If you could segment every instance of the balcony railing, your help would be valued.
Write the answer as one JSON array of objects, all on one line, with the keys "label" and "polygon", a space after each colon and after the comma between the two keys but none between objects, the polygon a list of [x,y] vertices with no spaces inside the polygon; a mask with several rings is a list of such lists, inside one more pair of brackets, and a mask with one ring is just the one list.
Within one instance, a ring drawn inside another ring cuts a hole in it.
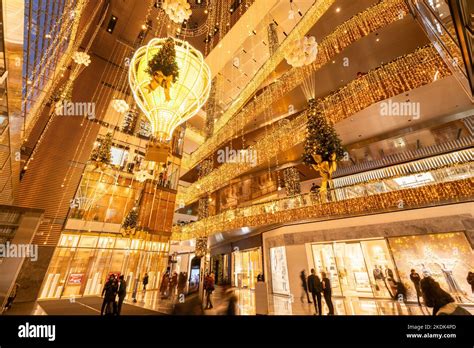
[{"label": "balcony railing", "polygon": [[370,214],[380,212],[395,211],[461,202],[472,200],[473,172],[474,161],[463,164],[414,175],[377,181],[351,187],[338,188],[330,191],[327,197],[312,193],[295,196],[258,204],[242,208],[232,209],[217,215],[183,226],[174,226],[172,240],[184,240],[212,235],[216,233],[228,231],[246,227],[259,227],[277,224],[309,220],[320,220]]}]

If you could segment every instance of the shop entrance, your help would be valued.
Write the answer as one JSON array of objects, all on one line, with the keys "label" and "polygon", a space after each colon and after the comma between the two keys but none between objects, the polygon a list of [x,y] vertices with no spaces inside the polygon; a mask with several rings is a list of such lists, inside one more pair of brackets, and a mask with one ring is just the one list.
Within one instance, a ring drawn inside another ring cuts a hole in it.
[{"label": "shop entrance", "polygon": [[349,297],[391,298],[395,292],[393,280],[397,280],[397,276],[394,273],[394,264],[392,260],[385,240],[371,240],[369,241],[345,242],[318,244],[312,245],[312,250],[315,268],[320,277],[321,272],[326,272],[331,280],[334,295]]},{"label": "shop entrance", "polygon": [[241,288],[247,288],[254,289],[256,281],[258,275],[262,273],[262,258],[261,247],[253,249],[242,251],[234,251],[232,254],[232,260],[233,270],[232,281],[232,285]]}]

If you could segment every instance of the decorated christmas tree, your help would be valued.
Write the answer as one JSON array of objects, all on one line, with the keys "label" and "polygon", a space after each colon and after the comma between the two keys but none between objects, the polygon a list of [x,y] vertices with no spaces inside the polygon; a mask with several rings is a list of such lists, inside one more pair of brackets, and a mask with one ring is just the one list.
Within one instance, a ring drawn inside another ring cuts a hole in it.
[{"label": "decorated christmas tree", "polygon": [[318,108],[316,101],[313,99],[309,101],[309,116],[307,128],[307,135],[303,158],[304,164],[311,165],[317,164],[313,156],[317,155],[321,156],[321,161],[326,162],[337,161],[343,158],[345,152],[342,146],[341,141],[333,125],[328,122],[320,108]]},{"label": "decorated christmas tree", "polygon": [[176,60],[176,53],[174,41],[172,38],[168,38],[161,48],[152,58],[148,63],[148,67],[146,71],[150,76],[155,77],[158,72],[160,72],[166,77],[172,76],[172,82],[176,82],[179,76],[179,71],[178,66]]},{"label": "decorated christmas tree", "polygon": [[122,226],[124,229],[129,230],[136,228],[137,224],[138,216],[138,209],[135,207],[131,209],[123,223]]},{"label": "decorated christmas tree", "polygon": [[92,153],[91,160],[101,164],[104,165],[109,165],[111,161],[111,152],[112,142],[113,136],[112,138],[112,133],[107,133],[105,137],[98,146],[94,149]]}]

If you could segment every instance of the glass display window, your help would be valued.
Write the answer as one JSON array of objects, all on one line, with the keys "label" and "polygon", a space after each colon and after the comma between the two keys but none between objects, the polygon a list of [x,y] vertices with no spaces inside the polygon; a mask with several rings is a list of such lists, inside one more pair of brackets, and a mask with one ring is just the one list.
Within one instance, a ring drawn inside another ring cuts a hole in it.
[{"label": "glass display window", "polygon": [[113,237],[100,237],[99,240],[98,244],[98,248],[113,248],[114,246],[115,238]]},{"label": "glass display window", "polygon": [[336,260],[336,264],[338,269],[339,279],[343,294],[347,296],[373,296],[369,277],[364,257],[360,243],[356,242],[357,243],[335,243],[334,246]]},{"label": "glass display window", "polygon": [[154,289],[158,287],[161,272],[166,268],[168,243],[160,242],[147,243],[143,240],[124,238],[120,235],[100,234],[96,235],[65,233],[60,238],[60,242],[55,251],[40,291],[40,299],[90,295],[99,296],[110,273],[125,276],[130,294],[146,272],[149,276],[148,289]]},{"label": "glass display window", "polygon": [[82,236],[81,236],[78,247],[81,248],[92,248],[96,247],[97,241],[98,241],[98,237],[96,236],[90,236],[84,235]]},{"label": "glass display window", "polygon": [[60,239],[59,246],[64,247],[77,247],[79,240],[80,235],[77,235],[63,234]]},{"label": "glass display window", "polygon": [[332,285],[334,296],[363,297],[391,298],[395,292],[389,279],[398,280],[395,270],[395,265],[392,259],[386,240],[374,240],[339,242],[312,245],[314,266],[319,277],[322,271],[329,275]]},{"label": "glass display window", "polygon": [[362,241],[361,244],[372,285],[372,290],[375,297],[384,298],[392,298],[395,293],[390,284],[392,284],[386,280],[393,276],[395,281],[399,281],[395,271],[395,266],[390,254],[390,252],[386,240],[372,240],[368,241]]},{"label": "glass display window", "polygon": [[474,256],[473,251],[464,233],[460,232],[449,233],[433,234],[389,238],[389,242],[401,279],[408,290],[408,299],[416,302],[416,293],[414,284],[410,279],[410,272],[412,268],[419,274],[421,278],[428,275],[432,277],[440,284],[442,288],[453,296],[457,302],[464,303],[474,303],[474,297],[471,286],[467,281],[467,277],[474,264]]},{"label": "glass display window", "polygon": [[270,258],[272,277],[272,287],[273,293],[285,295],[290,295],[287,263],[286,254],[286,250],[284,246],[280,247],[270,248]]},{"label": "glass display window", "polygon": [[325,272],[328,276],[331,282],[332,289],[334,295],[342,295],[340,284],[340,278],[344,278],[343,274],[339,275],[334,254],[333,245],[331,244],[316,244],[312,245],[313,257],[315,270],[318,276],[321,277],[321,272]]},{"label": "glass display window", "polygon": [[241,288],[247,288],[254,289],[257,277],[259,274],[263,274],[261,248],[257,248],[249,250],[241,251],[236,251],[232,253],[233,274],[232,281],[233,286]]},{"label": "glass display window", "polygon": [[[88,271],[89,266],[94,254],[94,249],[84,248],[78,248],[75,253],[69,267],[69,271],[66,279],[64,279],[64,289],[61,295],[65,297],[78,296],[81,294],[82,287],[85,275]],[[71,275],[75,275],[75,279],[80,278],[80,281],[71,281]]]}]

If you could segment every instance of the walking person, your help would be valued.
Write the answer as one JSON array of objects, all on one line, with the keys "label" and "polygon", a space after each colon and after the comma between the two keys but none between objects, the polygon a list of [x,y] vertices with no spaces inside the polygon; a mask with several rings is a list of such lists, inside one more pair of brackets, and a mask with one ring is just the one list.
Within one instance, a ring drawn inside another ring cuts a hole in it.
[{"label": "walking person", "polygon": [[169,293],[172,300],[174,300],[174,297],[176,292],[176,288],[178,284],[178,276],[176,272],[173,272],[173,274],[170,280],[169,285]]},{"label": "walking person", "polygon": [[206,289],[205,287],[206,293],[206,305],[205,309],[212,309],[213,307],[211,296],[215,289],[214,276],[212,272],[211,274],[207,276],[207,280],[205,281]]},{"label": "walking person", "polygon": [[467,278],[466,279],[468,283],[469,285],[470,283],[472,294],[474,294],[474,272],[469,271],[468,274]]},{"label": "walking person", "polygon": [[416,291],[417,301],[420,306],[421,306],[421,302],[420,299],[422,296],[422,294],[420,286],[421,278],[419,274],[414,270],[416,269],[411,269],[410,278],[410,279],[413,283]]},{"label": "walking person", "polygon": [[316,274],[314,269],[311,269],[311,274],[308,278],[308,290],[311,292],[316,312],[316,314],[321,315],[322,315],[322,310],[321,293],[323,289],[322,284],[320,279]]},{"label": "walking person", "polygon": [[160,293],[162,298],[167,298],[168,296],[169,278],[169,273],[167,272],[163,275],[160,287]]},{"label": "walking person", "polygon": [[127,283],[126,282],[123,275],[120,275],[117,287],[118,302],[117,311],[116,315],[120,315],[121,313],[122,306],[124,299],[126,296]]},{"label": "walking person", "polygon": [[106,283],[102,292],[102,295],[104,298],[101,308],[101,315],[104,315],[104,310],[106,315],[113,315],[114,311],[113,306],[117,292],[117,284],[114,273],[110,275],[109,279]]},{"label": "walking person", "polygon": [[225,315],[229,316],[233,316],[237,315],[237,302],[238,300],[236,295],[235,294],[233,289],[228,285],[227,284],[224,288],[225,301],[227,302],[226,311],[225,310]]},{"label": "walking person", "polygon": [[326,304],[328,307],[329,311],[328,315],[334,315],[334,309],[332,301],[332,290],[330,281],[325,272],[321,272],[322,277],[322,281],[323,293]]},{"label": "walking person", "polygon": [[300,298],[301,302],[303,302],[304,295],[306,292],[306,298],[307,296],[308,303],[312,303],[309,297],[308,289],[307,284],[307,278],[305,272],[305,270],[302,270],[300,274],[301,283],[303,291]]},{"label": "walking person", "polygon": [[452,296],[441,288],[439,284],[431,277],[429,276],[422,279],[420,283],[425,305],[430,308],[433,308],[433,316],[444,315],[471,315],[467,310],[460,306],[456,304]]},{"label": "walking person", "polygon": [[142,281],[143,287],[143,291],[144,295],[146,293],[146,289],[149,279],[148,273],[145,273],[144,277]]},{"label": "walking person", "polygon": [[12,306],[15,299],[17,295],[18,290],[20,286],[17,282],[14,286],[8,297],[4,310],[5,311],[9,310]]},{"label": "walking person", "polygon": [[178,277],[178,283],[177,287],[178,297],[179,300],[184,299],[184,294],[186,286],[187,278],[186,273],[180,272],[179,276]]}]

